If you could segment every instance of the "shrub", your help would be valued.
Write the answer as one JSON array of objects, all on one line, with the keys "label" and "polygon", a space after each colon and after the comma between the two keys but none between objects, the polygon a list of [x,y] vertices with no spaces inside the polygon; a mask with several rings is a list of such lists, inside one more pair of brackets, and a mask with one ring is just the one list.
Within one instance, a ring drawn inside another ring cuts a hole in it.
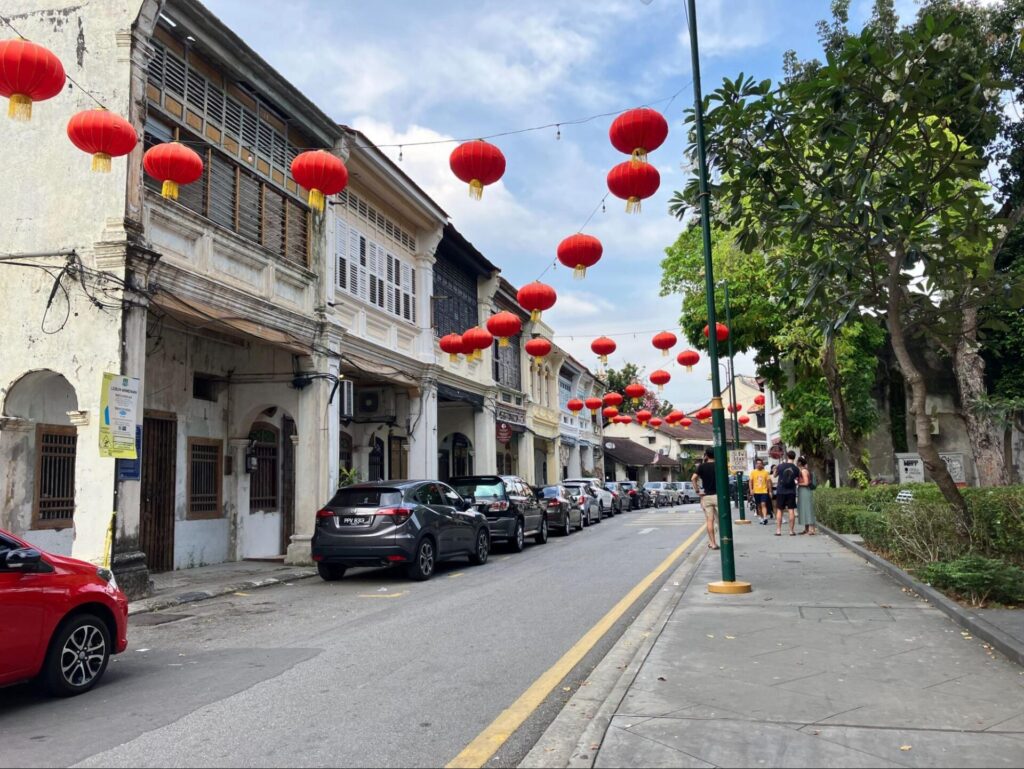
[{"label": "shrub", "polygon": [[846,534],[857,533],[856,515],[864,510],[862,506],[855,504],[844,503],[842,504],[829,504],[824,513],[818,513],[817,518],[822,523],[838,533]]},{"label": "shrub", "polygon": [[888,520],[891,543],[888,548],[897,558],[912,564],[923,564],[957,558],[970,550],[971,541],[958,535],[957,518],[951,506],[943,500],[929,499],[927,495],[916,496],[913,502],[905,504],[893,504],[884,514]]},{"label": "shrub", "polygon": [[963,490],[972,515],[972,536],[979,551],[1024,565],[1024,485],[996,488],[972,488]]},{"label": "shrub", "polygon": [[869,547],[884,552],[891,552],[893,548],[892,533],[888,518],[885,514],[869,510],[861,510],[854,515],[855,528]]},{"label": "shrub", "polygon": [[1024,602],[1024,570],[1000,560],[972,554],[951,561],[930,564],[921,570],[921,576],[938,589],[950,591],[968,600],[975,606],[980,606],[989,600],[1010,604]]}]

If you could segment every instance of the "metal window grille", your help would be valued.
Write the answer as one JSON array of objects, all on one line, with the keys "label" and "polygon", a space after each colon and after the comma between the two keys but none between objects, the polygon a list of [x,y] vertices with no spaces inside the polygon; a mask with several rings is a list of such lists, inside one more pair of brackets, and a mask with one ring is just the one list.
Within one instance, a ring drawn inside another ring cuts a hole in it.
[{"label": "metal window grille", "polygon": [[479,323],[479,315],[476,279],[474,275],[449,262],[440,260],[435,264],[433,292],[435,298],[433,316],[435,335],[439,337],[452,333],[460,334]]},{"label": "metal window grille", "polygon": [[50,526],[72,523],[75,505],[75,473],[77,442],[77,429],[71,426],[37,425],[37,451],[35,525]]},{"label": "metal window grille", "polygon": [[190,517],[201,518],[209,518],[220,517],[222,513],[222,476],[221,472],[222,458],[222,442],[218,440],[198,438],[190,438],[188,446],[189,454],[188,481],[188,513]]},{"label": "metal window grille", "polygon": [[254,451],[257,461],[257,467],[250,477],[250,511],[277,511],[279,504],[279,433],[275,427],[265,424],[257,424],[250,434],[250,439],[255,439]]}]

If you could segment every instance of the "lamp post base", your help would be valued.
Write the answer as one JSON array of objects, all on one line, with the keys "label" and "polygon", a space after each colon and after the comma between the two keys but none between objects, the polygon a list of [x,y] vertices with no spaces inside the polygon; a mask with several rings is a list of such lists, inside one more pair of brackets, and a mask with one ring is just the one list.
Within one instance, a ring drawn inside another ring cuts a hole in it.
[{"label": "lamp post base", "polygon": [[745,525],[749,525],[753,522],[752,521],[748,519],[735,519],[734,522],[736,524]]},{"label": "lamp post base", "polygon": [[743,594],[752,592],[752,587],[751,583],[743,581],[715,581],[708,584],[708,590],[710,593],[725,594]]}]

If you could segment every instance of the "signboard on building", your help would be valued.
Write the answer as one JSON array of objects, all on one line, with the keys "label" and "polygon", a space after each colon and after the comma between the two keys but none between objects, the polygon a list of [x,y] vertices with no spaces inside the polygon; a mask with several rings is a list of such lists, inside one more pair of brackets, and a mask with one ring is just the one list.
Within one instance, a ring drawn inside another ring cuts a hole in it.
[{"label": "signboard on building", "polygon": [[522,427],[525,428],[526,422],[526,415],[525,411],[500,406],[496,408],[496,417],[497,421],[506,423],[510,426]]},{"label": "signboard on building", "polygon": [[730,450],[728,453],[728,462],[731,470],[735,472],[747,469],[747,453],[745,449],[740,449],[738,450]]},{"label": "signboard on building", "polygon": [[899,483],[923,483],[925,479],[924,465],[923,461],[919,455],[915,453],[900,453],[896,455]]},{"label": "signboard on building", "polygon": [[104,372],[101,394],[99,436],[99,453],[101,457],[111,457],[119,459],[137,459],[136,432],[140,383],[139,379]]},{"label": "signboard on building", "polygon": [[136,434],[135,438],[136,446],[136,459],[116,459],[116,477],[118,481],[137,480],[141,480],[141,454],[142,432],[142,425],[136,425]]},{"label": "signboard on building", "polygon": [[498,422],[496,429],[496,438],[499,443],[503,444],[507,444],[510,442],[512,435],[512,427],[506,422]]},{"label": "signboard on building", "polygon": [[940,452],[940,457],[945,463],[952,479],[958,486],[963,486],[967,484],[964,460],[964,455],[961,453],[952,453]]}]

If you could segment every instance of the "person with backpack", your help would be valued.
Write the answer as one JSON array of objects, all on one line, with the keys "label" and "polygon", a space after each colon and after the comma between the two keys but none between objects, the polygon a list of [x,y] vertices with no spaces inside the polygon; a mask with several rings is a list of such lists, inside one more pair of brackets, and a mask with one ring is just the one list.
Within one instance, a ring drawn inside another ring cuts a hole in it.
[{"label": "person with backpack", "polygon": [[777,511],[776,522],[776,536],[782,536],[783,515],[788,511],[790,536],[795,536],[795,523],[797,504],[797,485],[799,478],[799,468],[793,463],[796,458],[795,452],[791,450],[787,452],[787,461],[780,463],[777,469],[777,478],[776,507]]},{"label": "person with backpack", "polygon": [[804,528],[801,534],[816,535],[816,519],[813,500],[813,491],[816,487],[816,480],[808,465],[807,457],[801,456],[798,461],[799,470],[798,489],[798,518]]}]

